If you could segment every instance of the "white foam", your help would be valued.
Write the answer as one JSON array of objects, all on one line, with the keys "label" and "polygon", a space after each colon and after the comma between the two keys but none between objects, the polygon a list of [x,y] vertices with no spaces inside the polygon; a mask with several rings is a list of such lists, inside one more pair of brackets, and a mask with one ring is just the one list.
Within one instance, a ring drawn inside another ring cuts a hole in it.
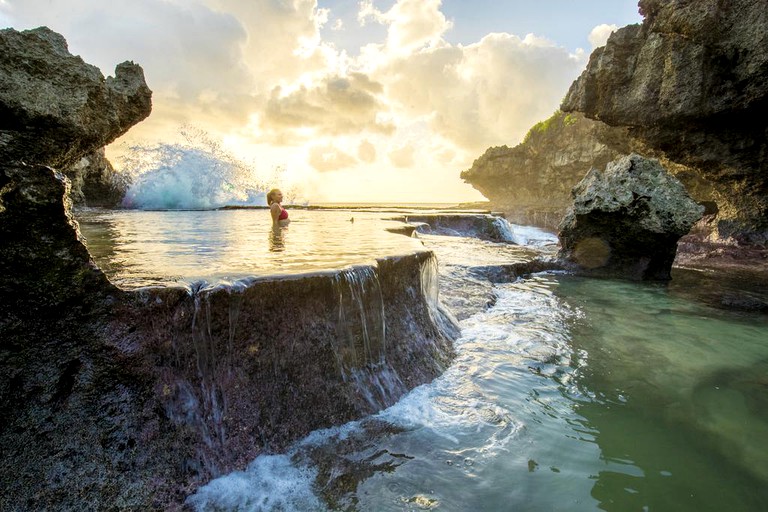
[{"label": "white foam", "polygon": [[534,226],[526,226],[509,223],[506,219],[498,218],[494,221],[499,230],[503,235],[506,241],[514,242],[519,245],[538,247],[549,245],[557,244],[558,240],[557,236]]},{"label": "white foam", "polygon": [[131,153],[124,160],[125,171],[133,176],[133,182],[123,200],[123,207],[141,209],[210,209],[228,205],[266,205],[265,186],[258,178],[254,170],[244,163],[220,151],[180,144],[154,146],[133,148]]},{"label": "white foam", "polygon": [[288,455],[262,455],[253,461],[246,471],[234,472],[209,482],[186,500],[186,504],[197,511],[220,510],[236,510],[240,512],[264,512],[278,510],[288,512],[320,511],[326,509],[313,493],[312,486],[317,472],[309,467],[300,468],[293,465]]}]

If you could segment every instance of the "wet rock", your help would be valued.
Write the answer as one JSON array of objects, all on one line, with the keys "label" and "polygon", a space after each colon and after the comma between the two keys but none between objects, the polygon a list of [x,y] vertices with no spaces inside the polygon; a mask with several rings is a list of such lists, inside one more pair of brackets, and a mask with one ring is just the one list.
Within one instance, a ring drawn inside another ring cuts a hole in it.
[{"label": "wet rock", "polygon": [[512,233],[506,220],[496,215],[486,214],[450,214],[434,214],[412,215],[399,219],[416,226],[416,232],[449,236],[460,236],[473,237],[496,242],[512,242]]},{"label": "wet rock", "polygon": [[74,206],[82,206],[111,208],[120,205],[129,185],[129,181],[127,177],[115,171],[111,163],[106,157],[104,148],[100,148],[85,155],[75,164],[63,170],[63,174],[67,176],[71,183],[70,197]]},{"label": "wet rock", "polygon": [[257,280],[212,288],[159,288],[127,292],[114,287],[92,261],[70,212],[69,180],[47,165],[67,167],[119,135],[149,113],[149,94],[138,66],[126,63],[117,67],[116,78],[104,80],[96,68],[69,54],[63,37],[45,28],[22,32],[0,30],[0,303],[0,510],[180,510],[187,495],[214,476],[243,467],[259,453],[280,449],[313,429],[341,424],[391,404],[407,391],[440,375],[453,356],[452,342],[459,328],[438,302],[436,261],[429,251],[381,261],[374,267],[299,277]]},{"label": "wet rock", "polygon": [[701,218],[704,208],[689,197],[681,183],[662,168],[658,162],[633,154],[610,163],[602,173],[593,168],[573,190],[574,203],[560,225],[561,258],[576,265],[579,272],[588,275],[619,277],[640,280],[670,280],[670,270],[676,254],[677,241]]},{"label": "wet rock", "polygon": [[763,0],[688,0],[674,1],[642,0],[639,5],[645,16],[644,24],[625,27],[612,34],[605,46],[594,50],[587,68],[570,89],[561,107],[566,112],[581,111],[588,117],[619,127],[628,127],[630,135],[665,155],[670,160],[692,168],[714,187],[719,210],[715,234],[722,239],[732,238],[744,244],[764,245],[768,240],[768,88],[768,12]]},{"label": "wet rock", "polygon": [[20,32],[13,29],[0,29],[0,163],[21,162],[63,168],[73,165],[85,154],[107,145],[151,113],[151,92],[145,82],[141,67],[131,62],[124,62],[116,67],[115,76],[105,79],[97,67],[85,63],[81,58],[70,54],[64,37],[45,27]]}]

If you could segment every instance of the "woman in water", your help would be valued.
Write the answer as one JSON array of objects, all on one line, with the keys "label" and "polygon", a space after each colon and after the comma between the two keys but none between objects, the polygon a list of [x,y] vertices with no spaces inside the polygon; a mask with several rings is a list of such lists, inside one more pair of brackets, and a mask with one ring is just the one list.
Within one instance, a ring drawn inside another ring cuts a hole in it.
[{"label": "woman in water", "polygon": [[285,226],[290,222],[288,218],[288,213],[286,209],[282,207],[281,203],[283,199],[283,193],[278,189],[273,189],[267,193],[267,202],[270,208],[271,215],[273,220],[273,226]]}]

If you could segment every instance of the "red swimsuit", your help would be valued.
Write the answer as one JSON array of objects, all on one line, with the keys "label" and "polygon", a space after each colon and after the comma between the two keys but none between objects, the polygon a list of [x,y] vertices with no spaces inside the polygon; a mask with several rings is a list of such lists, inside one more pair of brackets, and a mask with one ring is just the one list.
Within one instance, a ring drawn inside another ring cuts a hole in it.
[{"label": "red swimsuit", "polygon": [[286,209],[281,206],[281,210],[278,220],[284,220],[288,218],[288,213]]}]

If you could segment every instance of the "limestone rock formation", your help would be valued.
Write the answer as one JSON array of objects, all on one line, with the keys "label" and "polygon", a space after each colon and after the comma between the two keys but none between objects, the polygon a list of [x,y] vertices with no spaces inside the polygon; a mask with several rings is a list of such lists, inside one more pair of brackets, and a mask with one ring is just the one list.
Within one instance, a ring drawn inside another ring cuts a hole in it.
[{"label": "limestone rock formation", "polygon": [[548,228],[555,228],[570,203],[570,191],[584,176],[591,167],[603,168],[607,163],[629,152],[628,139],[624,129],[610,127],[602,123],[590,120],[579,114],[568,114],[558,111],[552,117],[535,125],[528,133],[522,143],[512,148],[505,146],[489,148],[482,156],[475,160],[471,168],[461,173],[461,178],[470,184],[490,200],[494,209],[502,210],[510,221],[521,224],[530,224]]},{"label": "limestone rock formation", "polygon": [[111,208],[120,205],[129,185],[128,177],[117,172],[106,157],[104,148],[100,148],[84,156],[75,164],[63,170],[63,174],[69,178],[71,184],[70,197],[74,206],[83,206]]},{"label": "limestone rock formation", "polygon": [[628,127],[630,135],[665,155],[670,160],[693,168],[714,187],[719,210],[717,229],[720,238],[730,237],[747,244],[765,244],[768,240],[768,12],[763,0],[643,0],[639,2],[644,24],[625,27],[612,34],[605,46],[594,50],[587,68],[570,89],[561,107],[566,112],[580,111],[588,117],[615,126]]},{"label": "limestone rock formation", "polygon": [[670,270],[675,257],[677,242],[703,216],[704,208],[691,199],[680,182],[664,170],[658,162],[633,154],[609,163],[603,173],[593,168],[573,190],[574,204],[564,218],[560,227],[561,259],[577,264],[579,272],[590,275],[618,277],[640,280],[670,280]]},{"label": "limestone rock formation", "polygon": [[571,190],[591,168],[603,169],[608,162],[634,152],[660,159],[663,166],[683,183],[691,196],[699,202],[715,204],[712,186],[691,168],[669,161],[660,153],[629,137],[627,128],[613,127],[585,117],[579,113],[566,114],[559,110],[553,116],[531,128],[524,141],[513,148],[505,146],[491,148],[473,163],[471,168],[461,173],[462,178],[490,199],[492,208],[502,211],[509,220],[518,224],[532,225],[555,230],[571,203]]},{"label": "limestone rock formation", "polygon": [[97,67],[85,63],[81,58],[70,54],[65,38],[45,27],[20,32],[13,29],[0,29],[0,163],[20,162],[46,165],[61,169],[75,164],[84,154],[107,145],[151,113],[151,92],[145,82],[142,69],[134,63],[124,62],[116,67],[115,76],[105,79]]}]

